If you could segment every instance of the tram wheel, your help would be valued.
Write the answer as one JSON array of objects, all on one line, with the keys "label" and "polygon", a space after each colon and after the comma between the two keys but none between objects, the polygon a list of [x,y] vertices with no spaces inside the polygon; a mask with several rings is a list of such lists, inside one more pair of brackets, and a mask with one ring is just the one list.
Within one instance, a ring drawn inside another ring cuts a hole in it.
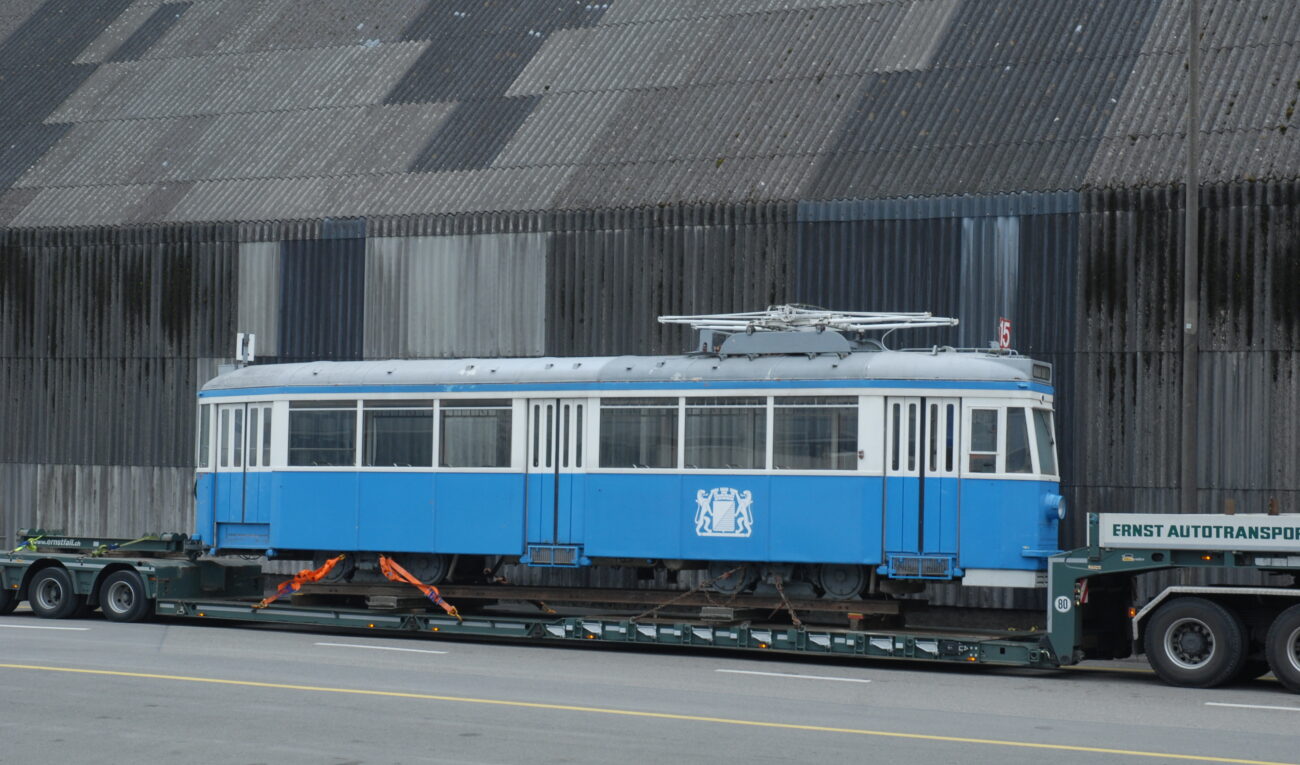
[{"label": "tram wheel", "polygon": [[1148,661],[1158,676],[1167,683],[1178,686],[1206,688],[1219,686],[1237,677],[1246,659],[1246,631],[1239,617],[1219,604],[1200,598],[1179,598],[1160,607],[1147,625],[1144,643]]},{"label": "tram wheel", "polygon": [[859,597],[867,584],[867,575],[865,567],[860,565],[838,564],[825,564],[818,567],[817,578],[817,583],[826,599],[839,600],[847,600]]},{"label": "tram wheel", "polygon": [[1300,604],[1284,610],[1274,621],[1268,631],[1266,639],[1266,654],[1269,665],[1278,681],[1291,691],[1300,693]]},{"label": "tram wheel", "polygon": [[752,587],[756,580],[758,574],[753,566],[736,562],[715,562],[709,564],[707,575],[713,582],[707,589],[726,595],[736,595]]},{"label": "tram wheel", "polygon": [[332,552],[316,552],[313,556],[312,563],[313,567],[318,569],[331,559],[339,555],[344,554],[345,558],[333,567],[320,581],[327,584],[338,584],[351,580],[356,570],[356,562],[354,553],[342,553],[334,551]]},{"label": "tram wheel", "polygon": [[449,556],[438,554],[406,553],[397,553],[392,555],[393,559],[409,573],[424,584],[435,585],[442,583],[447,577],[450,569],[450,560]]}]

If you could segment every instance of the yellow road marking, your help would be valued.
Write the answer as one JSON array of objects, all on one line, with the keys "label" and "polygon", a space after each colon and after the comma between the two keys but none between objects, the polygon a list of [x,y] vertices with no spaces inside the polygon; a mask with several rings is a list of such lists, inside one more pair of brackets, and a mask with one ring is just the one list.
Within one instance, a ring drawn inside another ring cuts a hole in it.
[{"label": "yellow road marking", "polygon": [[1069,745],[845,728],[618,709],[403,692],[316,686],[146,673],[34,665],[0,663],[0,669],[28,670],[200,683],[287,690],[426,700],[608,715],[815,732],[836,733],[926,741],[983,745],[1177,760],[1245,765],[1295,765],[1290,763],[1209,756]]}]

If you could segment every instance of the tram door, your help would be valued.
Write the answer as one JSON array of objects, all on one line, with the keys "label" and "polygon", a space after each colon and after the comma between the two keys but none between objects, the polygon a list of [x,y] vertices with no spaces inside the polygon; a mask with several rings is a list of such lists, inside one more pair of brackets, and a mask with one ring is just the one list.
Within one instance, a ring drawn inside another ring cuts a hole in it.
[{"label": "tram door", "polygon": [[[887,402],[885,505],[885,542],[887,555],[948,557],[957,555],[959,511],[959,489],[960,399],[945,397],[888,397]],[[937,562],[925,571],[895,573],[934,576],[948,576],[950,563]]]},{"label": "tram door", "polygon": [[580,542],[582,521],[581,510],[582,498],[580,481],[589,457],[585,434],[588,418],[588,401],[581,399],[532,399],[528,404],[526,472],[527,540],[529,544],[575,544]]},{"label": "tram door", "polygon": [[269,523],[269,504],[261,501],[270,461],[271,423],[271,404],[221,404],[217,408],[217,450],[214,506],[215,518],[218,524]]}]

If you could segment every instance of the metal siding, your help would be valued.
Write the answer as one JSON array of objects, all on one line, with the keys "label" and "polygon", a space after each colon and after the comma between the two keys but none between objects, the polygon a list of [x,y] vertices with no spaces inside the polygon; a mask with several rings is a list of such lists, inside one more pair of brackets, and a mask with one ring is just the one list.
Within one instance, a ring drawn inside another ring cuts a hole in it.
[{"label": "metal siding", "polygon": [[193,519],[193,474],[191,468],[152,468],[148,467],[32,464],[0,464],[0,500],[9,510],[0,521],[4,523],[2,539],[12,550],[17,529],[36,527],[61,530],[71,534],[112,536],[133,538],[143,533],[191,529]]},{"label": "metal siding", "polygon": [[[237,332],[253,332],[256,336],[255,353],[259,356],[276,356],[278,351],[280,305],[281,245],[277,242],[249,242],[239,244]],[[233,338],[231,338],[231,355],[233,355]]]},{"label": "metal siding", "polygon": [[365,348],[367,358],[407,358],[473,356],[541,356],[545,331],[544,296],[547,234],[540,233],[464,235],[460,236],[371,238],[367,243],[366,276]]},{"label": "metal siding", "polygon": [[653,209],[564,214],[557,219],[547,266],[546,354],[565,355],[632,353],[680,353],[692,343],[683,328],[656,324],[657,315],[739,311],[787,301],[787,265],[794,246],[791,206],[757,204],[741,206],[686,205]]},{"label": "metal siding", "polygon": [[365,284],[365,239],[333,239],[329,240],[294,240],[281,242],[280,307],[281,312],[277,346],[279,360],[333,359],[346,360],[362,358]]}]

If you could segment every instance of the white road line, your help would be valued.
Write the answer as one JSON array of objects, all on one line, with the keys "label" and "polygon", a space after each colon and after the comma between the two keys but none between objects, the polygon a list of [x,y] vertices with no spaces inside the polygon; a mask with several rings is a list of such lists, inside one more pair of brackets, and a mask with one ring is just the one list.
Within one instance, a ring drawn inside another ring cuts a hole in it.
[{"label": "white road line", "polygon": [[1286,706],[1258,705],[1234,703],[1214,702],[1205,702],[1205,705],[1210,706],[1240,708],[1296,712],[1300,712],[1300,707]]},{"label": "white road line", "polygon": [[722,673],[742,674],[762,676],[817,680],[860,683],[871,683],[869,679],[846,678],[840,677],[818,676],[784,673],[740,670],[728,669],[717,669],[714,671]]},{"label": "white road line", "polygon": [[358,644],[350,644],[326,642],[315,642],[315,646],[354,648],[406,652],[410,652],[430,654],[447,654],[447,651],[381,646],[377,646]]},{"label": "white road line", "polygon": [[39,626],[31,625],[18,625],[0,624],[0,627],[6,628],[19,629],[51,630],[70,631],[88,631],[92,628],[82,627]]}]

